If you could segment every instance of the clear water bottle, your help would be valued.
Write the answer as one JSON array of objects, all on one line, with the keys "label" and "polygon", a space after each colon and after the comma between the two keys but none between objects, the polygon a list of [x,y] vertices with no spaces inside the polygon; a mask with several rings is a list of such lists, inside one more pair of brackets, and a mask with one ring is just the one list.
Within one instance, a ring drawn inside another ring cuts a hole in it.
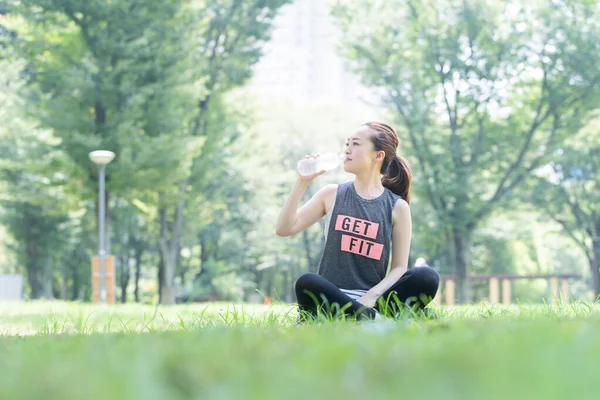
[{"label": "clear water bottle", "polygon": [[345,157],[344,154],[330,153],[320,155],[315,158],[310,158],[302,159],[298,162],[297,167],[299,173],[304,176],[308,176],[318,172],[324,170],[328,171],[338,167]]}]

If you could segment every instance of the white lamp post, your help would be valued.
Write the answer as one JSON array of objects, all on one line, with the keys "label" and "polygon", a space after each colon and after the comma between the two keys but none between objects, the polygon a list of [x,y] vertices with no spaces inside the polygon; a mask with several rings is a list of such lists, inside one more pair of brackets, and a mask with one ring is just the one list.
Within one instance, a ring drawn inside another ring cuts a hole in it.
[{"label": "white lamp post", "polygon": [[105,167],[116,157],[114,152],[102,150],[89,152],[89,159],[95,164],[99,166],[99,282],[99,299],[101,303],[106,303],[105,273],[105,191]]}]

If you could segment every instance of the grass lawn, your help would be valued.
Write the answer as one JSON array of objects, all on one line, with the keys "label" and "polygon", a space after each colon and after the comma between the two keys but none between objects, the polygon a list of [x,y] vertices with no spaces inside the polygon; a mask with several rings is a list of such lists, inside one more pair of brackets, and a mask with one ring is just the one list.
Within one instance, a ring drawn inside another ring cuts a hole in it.
[{"label": "grass lawn", "polygon": [[582,303],[557,305],[501,307],[475,306],[439,309],[439,319],[426,321],[325,322],[294,326],[295,312],[290,305],[261,306],[216,304],[156,308],[136,305],[102,306],[60,303],[0,304],[0,399],[411,399],[596,399],[600,397],[597,381],[600,371],[600,305]]}]

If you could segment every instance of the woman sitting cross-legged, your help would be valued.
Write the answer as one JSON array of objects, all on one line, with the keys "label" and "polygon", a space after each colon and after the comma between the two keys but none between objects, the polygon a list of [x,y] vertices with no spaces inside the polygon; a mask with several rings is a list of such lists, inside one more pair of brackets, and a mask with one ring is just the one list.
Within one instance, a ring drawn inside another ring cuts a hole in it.
[{"label": "woman sitting cross-legged", "polygon": [[[308,184],[315,178],[326,171],[321,171],[309,176],[299,176],[278,218],[276,233],[280,236],[289,236],[302,232],[321,218],[326,217],[326,245],[319,267],[318,274],[303,274],[296,282],[295,288],[301,315],[316,315],[319,311],[340,312],[351,318],[376,318],[378,314],[395,315],[408,306],[412,309],[424,309],[438,291],[439,275],[433,268],[426,266],[407,270],[412,226],[409,204],[410,196],[411,173],[406,161],[396,154],[399,142],[395,131],[387,124],[372,122],[362,125],[347,141],[343,166],[345,171],[356,176],[353,181],[337,185],[325,185],[308,202],[298,209],[299,202]],[[391,253],[390,271],[386,274]]]}]

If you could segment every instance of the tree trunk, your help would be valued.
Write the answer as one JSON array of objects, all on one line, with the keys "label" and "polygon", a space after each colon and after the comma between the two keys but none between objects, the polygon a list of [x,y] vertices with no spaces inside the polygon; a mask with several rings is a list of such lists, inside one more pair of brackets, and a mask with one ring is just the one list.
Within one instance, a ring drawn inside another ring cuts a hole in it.
[{"label": "tree trunk", "polygon": [[130,278],[129,257],[125,256],[121,258],[121,277],[120,281],[121,293],[121,302],[126,304],[127,298],[127,290]]},{"label": "tree trunk", "polygon": [[181,282],[181,286],[184,290],[185,289],[186,283],[186,276],[189,271],[191,268],[191,256],[185,259],[185,262],[182,262],[181,252],[178,252],[178,263],[180,266],[180,274],[179,274]]},{"label": "tree trunk", "polygon": [[291,293],[290,274],[290,264],[282,269],[283,275],[283,300],[286,302],[290,302]]},{"label": "tree trunk", "polygon": [[267,274],[266,279],[265,292],[264,292],[266,296],[271,296],[271,294],[273,290],[273,278],[274,280],[273,274],[273,270],[275,270],[275,268],[267,268],[267,269],[263,271],[268,271]]},{"label": "tree trunk", "polygon": [[68,272],[66,268],[65,262],[61,262],[60,275],[61,279],[60,286],[60,298],[62,301],[66,301],[68,296],[67,292],[68,290]]},{"label": "tree trunk", "polygon": [[187,265],[184,265],[184,262],[188,260],[187,258],[185,261],[181,255],[181,249],[183,248],[179,244],[176,253],[176,265],[178,268],[176,272],[176,275],[180,276],[181,284],[182,289],[185,285],[185,275],[187,271]]},{"label": "tree trunk", "polygon": [[175,304],[175,294],[173,282],[163,282],[163,284],[161,288],[161,304],[166,305],[171,305]]},{"label": "tree trunk", "polygon": [[80,275],[79,268],[71,268],[72,274],[72,278],[73,280],[72,285],[71,300],[74,301],[78,300],[80,292]]},{"label": "tree trunk", "polygon": [[26,242],[27,259],[26,259],[28,282],[31,290],[30,297],[32,299],[38,299],[41,294],[41,289],[39,269],[39,253],[35,239],[33,234],[33,230],[36,229],[35,222],[32,218],[28,218],[26,213],[25,221],[27,232],[26,236],[27,244]]},{"label": "tree trunk", "polygon": [[[177,255],[180,245],[179,241],[183,223],[184,197],[187,191],[187,187],[189,182],[189,176],[181,183],[179,191],[179,199],[175,210],[173,226],[170,236],[167,232],[168,228],[167,223],[166,209],[162,206],[159,211],[160,229],[160,249],[163,256],[164,266],[163,282],[160,299],[161,304],[175,304],[175,298],[174,285],[177,262]],[[161,198],[164,196],[161,194]]]},{"label": "tree trunk", "polygon": [[141,265],[142,255],[143,251],[140,243],[136,241],[135,256],[135,266],[134,289],[134,293],[135,303],[139,303],[140,300],[139,295],[139,282],[141,274]]},{"label": "tree trunk", "polygon": [[160,304],[170,305],[175,304],[174,281],[176,269],[176,265],[177,257],[171,246],[166,244],[167,241],[164,238],[160,240],[162,243],[161,248],[162,258],[161,256],[162,264],[162,269],[160,291]]},{"label": "tree trunk", "polygon": [[43,298],[50,300],[54,298],[52,288],[53,290],[52,279],[53,261],[51,257],[48,257],[44,264],[42,272],[42,285],[41,283],[42,292],[41,294]]},{"label": "tree trunk", "polygon": [[38,299],[40,296],[40,284],[38,279],[37,272],[35,269],[30,267],[27,271],[28,282],[31,290],[30,297],[32,299]]},{"label": "tree trunk", "polygon": [[168,305],[172,305],[176,303],[174,287],[175,275],[177,261],[177,257],[173,256],[173,254],[169,254],[169,257],[164,259],[163,268],[163,280],[161,288],[161,297],[160,295],[161,304]]},{"label": "tree trunk", "polygon": [[596,301],[600,300],[600,240],[593,240],[593,251],[592,258],[588,261],[590,261],[590,265],[593,281],[593,288]]},{"label": "tree trunk", "polygon": [[163,304],[162,303],[162,290],[164,278],[163,279],[164,271],[164,262],[163,255],[161,251],[159,251],[159,257],[158,272],[157,276],[158,280],[158,287],[159,303]]},{"label": "tree trunk", "polygon": [[467,271],[469,262],[468,255],[470,240],[470,232],[464,231],[466,230],[453,229],[453,242],[454,264],[454,268],[456,279],[456,286],[457,304],[467,304],[470,300],[470,291]]},{"label": "tree trunk", "polygon": [[61,282],[60,295],[60,299],[63,301],[67,301],[67,284],[66,277],[62,277]]}]

